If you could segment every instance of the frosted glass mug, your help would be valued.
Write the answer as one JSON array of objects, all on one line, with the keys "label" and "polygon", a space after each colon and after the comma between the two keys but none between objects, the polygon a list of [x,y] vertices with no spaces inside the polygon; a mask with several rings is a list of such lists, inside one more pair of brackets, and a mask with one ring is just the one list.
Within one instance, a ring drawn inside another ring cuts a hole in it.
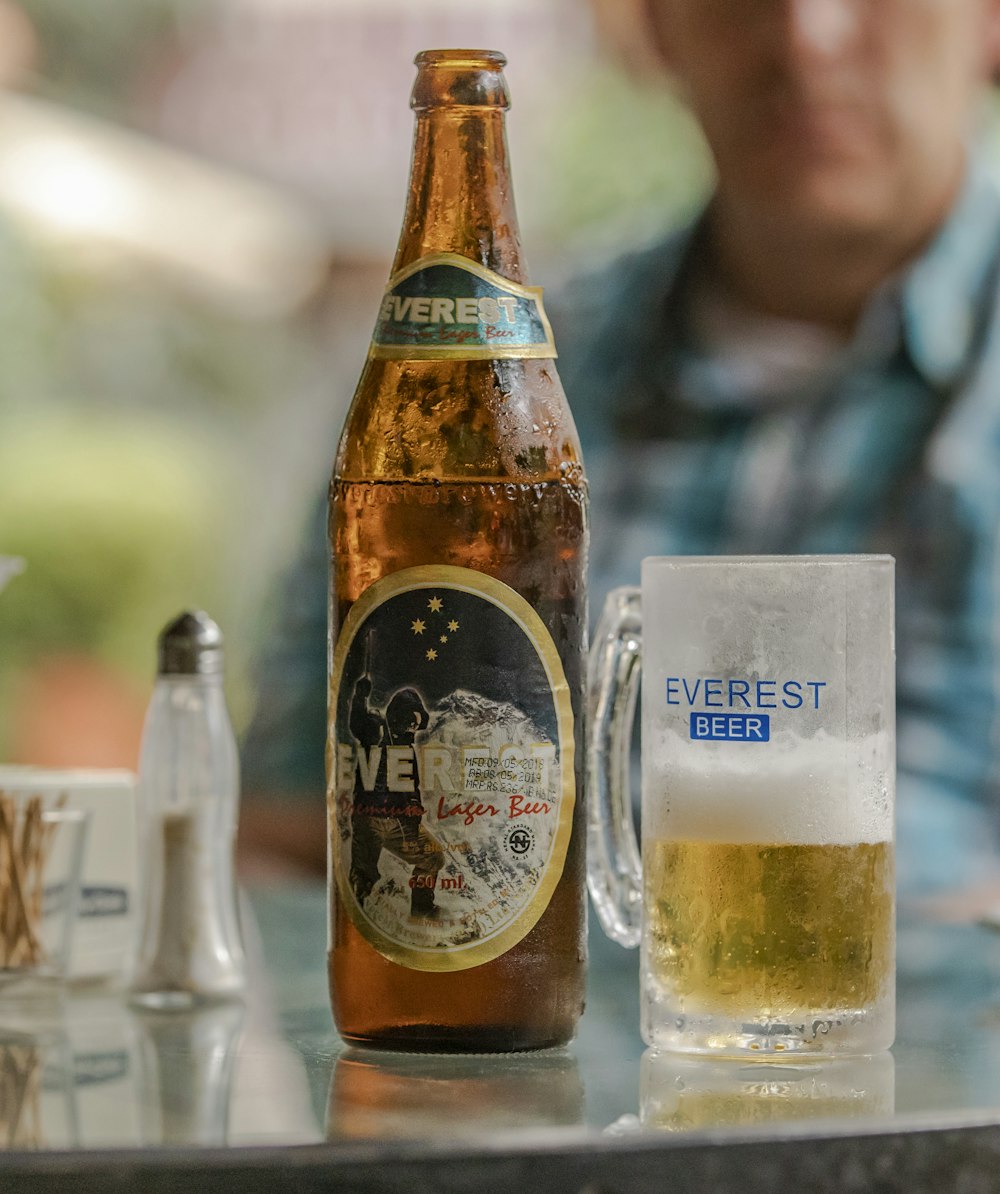
[{"label": "frosted glass mug", "polygon": [[[887,1048],[893,1041],[895,1013],[894,789],[895,771],[893,560],[886,556],[814,556],[806,557],[659,557],[643,561],[641,589],[623,588],[609,594],[590,657],[589,878],[592,897],[606,933],[624,945],[641,944],[642,1034],[648,1044],[661,1049],[720,1055],[868,1054]],[[630,744],[641,670],[642,852],[635,839],[630,790]]]}]

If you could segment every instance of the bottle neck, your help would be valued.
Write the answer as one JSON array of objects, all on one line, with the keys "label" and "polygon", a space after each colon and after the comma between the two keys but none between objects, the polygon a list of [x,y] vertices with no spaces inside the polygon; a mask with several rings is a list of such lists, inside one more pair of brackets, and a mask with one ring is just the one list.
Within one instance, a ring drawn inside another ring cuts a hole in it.
[{"label": "bottle neck", "polygon": [[526,274],[515,212],[502,108],[455,106],[418,111],[407,206],[392,273],[422,257],[435,253],[452,252],[471,259],[510,280],[523,284]]}]

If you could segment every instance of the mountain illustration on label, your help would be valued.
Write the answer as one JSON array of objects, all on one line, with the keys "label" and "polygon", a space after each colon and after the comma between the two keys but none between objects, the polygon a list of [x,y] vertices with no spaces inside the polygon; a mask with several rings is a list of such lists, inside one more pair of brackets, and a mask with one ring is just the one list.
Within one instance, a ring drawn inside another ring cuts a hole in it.
[{"label": "mountain illustration on label", "polygon": [[543,308],[541,288],[521,286],[456,253],[440,253],[422,258],[392,275],[382,301],[370,349],[372,357],[390,359],[438,359],[555,358],[556,353],[552,332]]},{"label": "mountain illustration on label", "polygon": [[417,970],[459,970],[494,959],[522,939],[543,914],[563,870],[575,803],[573,717],[565,675],[553,641],[536,613],[519,595],[495,579],[453,566],[427,566],[394,573],[371,586],[350,612],[337,643],[333,676],[330,788],[331,848],[339,894],[355,926],[383,955]]}]

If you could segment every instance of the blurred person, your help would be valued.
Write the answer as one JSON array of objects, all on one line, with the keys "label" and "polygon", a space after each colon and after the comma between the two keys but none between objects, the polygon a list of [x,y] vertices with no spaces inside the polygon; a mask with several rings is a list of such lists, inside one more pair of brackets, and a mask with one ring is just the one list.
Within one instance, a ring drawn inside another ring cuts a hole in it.
[{"label": "blurred person", "polygon": [[[995,743],[1000,729],[1000,572],[997,557],[1000,505],[1000,195],[973,143],[990,78],[1000,65],[1000,0],[600,0],[598,27],[631,35],[631,60],[679,86],[704,132],[717,171],[715,192],[694,224],[579,287],[558,333],[560,369],[579,427],[592,488],[592,612],[596,617],[608,588],[637,581],[642,557],[666,554],[891,552],[897,559],[899,790],[899,880],[904,895],[997,884]],[[251,785],[308,791],[316,852],[326,844],[321,811],[326,566],[321,528],[300,562],[281,639],[262,672],[266,685],[246,757]]]},{"label": "blurred person", "polygon": [[1000,341],[997,325],[1000,196],[972,145],[988,83],[1000,60],[1000,4],[986,0],[647,0],[622,10],[644,20],[645,40],[679,86],[704,132],[718,174],[714,195],[692,227],[621,265],[597,292],[600,311],[588,342],[561,340],[563,377],[580,427],[593,488],[593,586],[595,608],[612,585],[636,578],[641,557],[656,554],[889,552],[897,558],[899,788],[899,872],[901,892],[926,892],[995,880],[996,742],[1000,713],[996,550],[1000,504]]}]

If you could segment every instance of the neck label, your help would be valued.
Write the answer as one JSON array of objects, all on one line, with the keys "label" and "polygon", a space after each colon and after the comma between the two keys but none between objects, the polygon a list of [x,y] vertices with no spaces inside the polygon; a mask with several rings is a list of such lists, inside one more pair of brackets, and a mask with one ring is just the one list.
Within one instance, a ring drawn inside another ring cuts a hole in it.
[{"label": "neck label", "polygon": [[422,257],[391,276],[380,309],[369,353],[374,358],[427,360],[448,359],[553,358],[557,356],[551,329],[543,308],[541,288],[521,286],[456,253],[443,253]]}]

